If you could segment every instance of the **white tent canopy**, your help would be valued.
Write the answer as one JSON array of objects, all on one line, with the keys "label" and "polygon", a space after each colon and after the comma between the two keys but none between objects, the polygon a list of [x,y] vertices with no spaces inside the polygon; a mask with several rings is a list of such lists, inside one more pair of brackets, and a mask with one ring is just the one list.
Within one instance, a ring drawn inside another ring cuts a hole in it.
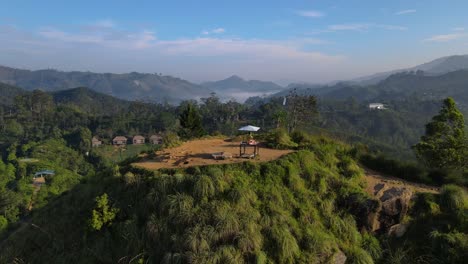
[{"label": "white tent canopy", "polygon": [[242,127],[237,130],[242,131],[255,132],[257,131],[261,128],[259,127],[254,126],[250,125],[249,125]]}]

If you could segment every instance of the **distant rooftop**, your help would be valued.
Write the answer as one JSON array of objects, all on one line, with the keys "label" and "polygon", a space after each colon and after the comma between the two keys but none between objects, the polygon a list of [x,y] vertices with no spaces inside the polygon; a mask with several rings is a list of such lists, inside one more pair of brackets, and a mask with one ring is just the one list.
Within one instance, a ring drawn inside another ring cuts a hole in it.
[{"label": "distant rooftop", "polygon": [[53,170],[42,170],[37,172],[33,175],[36,177],[38,176],[49,175],[55,175],[55,171]]}]

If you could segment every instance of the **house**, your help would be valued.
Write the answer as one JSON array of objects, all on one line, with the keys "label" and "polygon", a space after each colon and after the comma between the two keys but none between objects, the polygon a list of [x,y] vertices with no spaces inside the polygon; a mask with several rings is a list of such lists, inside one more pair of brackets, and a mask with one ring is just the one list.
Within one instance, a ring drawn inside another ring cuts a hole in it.
[{"label": "house", "polygon": [[145,144],[145,139],[144,137],[140,135],[135,135],[137,136],[134,136],[132,140],[133,144],[138,145]]},{"label": "house", "polygon": [[384,105],[381,103],[370,103],[369,105],[369,109],[374,110],[381,110],[386,109]]},{"label": "house", "polygon": [[150,143],[154,145],[161,145],[163,143],[163,139],[162,136],[158,135],[152,135],[150,138]]},{"label": "house", "polygon": [[123,136],[116,136],[113,140],[113,145],[121,146],[122,145],[126,145],[127,143],[127,138]]},{"label": "house", "polygon": [[93,137],[92,140],[92,147],[97,147],[101,145],[102,145],[102,141],[100,141],[97,137]]}]

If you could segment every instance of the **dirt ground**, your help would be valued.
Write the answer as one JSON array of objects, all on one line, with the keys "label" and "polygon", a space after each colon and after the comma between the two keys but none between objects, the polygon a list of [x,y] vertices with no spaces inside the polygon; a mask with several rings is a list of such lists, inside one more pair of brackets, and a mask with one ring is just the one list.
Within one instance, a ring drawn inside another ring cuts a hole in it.
[{"label": "dirt ground", "polygon": [[[147,169],[154,170],[162,168],[180,168],[193,166],[217,164],[237,163],[246,161],[247,159],[239,157],[239,146],[240,142],[230,142],[229,140],[217,139],[205,139],[203,140],[195,140],[183,143],[181,146],[156,152],[156,158],[135,163],[133,165]],[[260,145],[259,152],[259,156],[250,160],[256,162],[264,162],[278,159],[282,156],[294,152],[291,150],[280,150],[265,148]],[[216,160],[210,155],[218,152],[226,152],[232,154],[233,158],[224,160],[220,159]],[[253,147],[246,147],[246,153],[253,153]]]},{"label": "dirt ground", "polygon": [[386,175],[383,175],[377,172],[373,171],[369,169],[365,169],[365,177],[367,184],[366,190],[369,194],[374,195],[374,190],[376,185],[384,183],[388,188],[395,187],[405,187],[411,189],[414,193],[419,192],[438,193],[440,191],[438,187],[431,186],[423,184],[406,181],[399,178],[394,177]]}]

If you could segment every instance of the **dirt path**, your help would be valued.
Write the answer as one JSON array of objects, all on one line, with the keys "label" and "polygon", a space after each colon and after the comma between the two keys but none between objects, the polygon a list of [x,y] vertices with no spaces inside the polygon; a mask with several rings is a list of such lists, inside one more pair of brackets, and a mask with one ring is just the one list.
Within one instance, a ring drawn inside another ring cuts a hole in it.
[{"label": "dirt path", "polygon": [[[239,142],[231,142],[231,141],[217,138],[219,139],[210,139],[196,140],[185,142],[181,146],[156,152],[156,158],[144,160],[133,164],[135,166],[153,170],[164,168],[180,168],[194,166],[217,164],[239,163],[248,160],[239,157]],[[259,156],[251,160],[255,162],[264,162],[278,159],[282,156],[294,152],[291,150],[279,150],[260,147],[259,152]],[[216,160],[212,157],[212,153],[223,152],[232,154],[233,158],[224,160],[220,159]],[[253,153],[253,147],[247,147],[246,153]]]},{"label": "dirt path", "polygon": [[396,187],[405,187],[410,189],[414,192],[422,192],[435,193],[439,193],[440,189],[439,187],[426,185],[424,184],[411,182],[395,177],[381,174],[381,173],[365,168],[364,167],[365,173],[365,177],[367,184],[366,191],[370,194],[374,196],[375,195],[376,185],[385,184],[387,188]]},{"label": "dirt path", "polygon": [[32,185],[34,189],[33,192],[31,199],[31,200],[28,206],[28,210],[31,211],[33,208],[33,204],[37,194],[43,184],[45,184],[45,178],[43,177],[36,177],[38,178],[34,178],[33,181]]}]

